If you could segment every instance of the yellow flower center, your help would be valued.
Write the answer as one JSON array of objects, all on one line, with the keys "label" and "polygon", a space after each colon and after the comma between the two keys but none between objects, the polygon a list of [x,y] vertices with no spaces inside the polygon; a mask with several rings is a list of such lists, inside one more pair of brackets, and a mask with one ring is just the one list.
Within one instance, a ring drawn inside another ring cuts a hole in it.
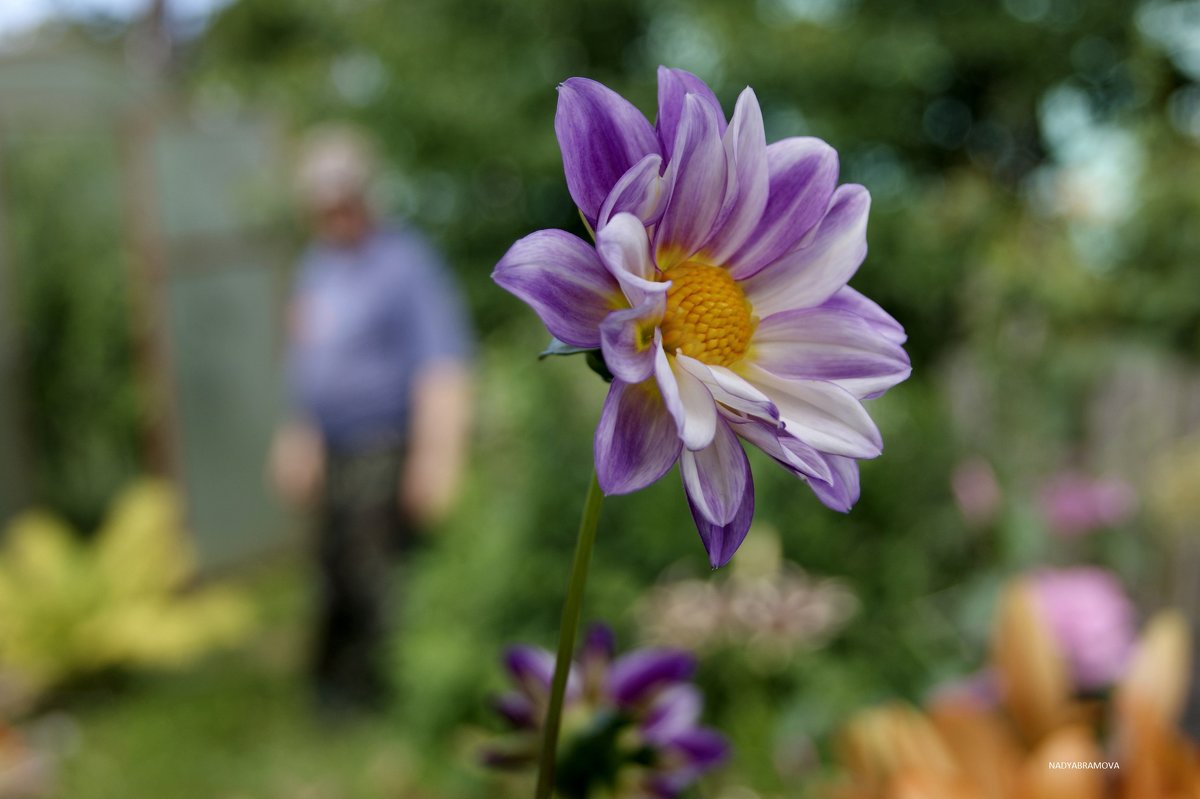
[{"label": "yellow flower center", "polygon": [[751,306],[742,289],[726,270],[716,266],[693,262],[686,262],[664,271],[663,279],[673,282],[667,293],[666,311],[661,326],[663,345],[667,353],[674,354],[678,351],[709,365],[730,366],[745,354],[756,323]]}]

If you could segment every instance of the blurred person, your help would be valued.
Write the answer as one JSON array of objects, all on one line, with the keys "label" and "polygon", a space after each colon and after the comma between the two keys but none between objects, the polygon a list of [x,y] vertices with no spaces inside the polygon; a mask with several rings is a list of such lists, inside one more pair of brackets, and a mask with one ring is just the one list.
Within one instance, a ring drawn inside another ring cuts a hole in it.
[{"label": "blurred person", "polygon": [[301,148],[297,172],[297,192],[312,221],[315,240],[300,261],[290,305],[287,368],[293,415],[277,432],[268,464],[276,490],[290,503],[317,511],[316,555],[320,578],[313,675],[320,710],[333,713],[377,707],[386,695],[383,662],[394,557],[423,528],[439,522],[451,508],[462,470],[470,415],[469,330],[462,306],[443,259],[412,225],[380,220],[369,200],[374,161],[369,141],[351,129],[338,127],[312,132]]}]

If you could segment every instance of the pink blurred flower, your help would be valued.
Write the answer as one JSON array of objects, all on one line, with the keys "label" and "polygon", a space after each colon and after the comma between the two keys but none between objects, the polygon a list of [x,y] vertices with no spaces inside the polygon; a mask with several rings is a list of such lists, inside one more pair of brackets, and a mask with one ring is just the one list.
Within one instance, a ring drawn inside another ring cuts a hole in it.
[{"label": "pink blurred flower", "polygon": [[1121,523],[1131,516],[1137,504],[1137,496],[1132,486],[1123,480],[1117,479],[1092,478],[1081,474],[1064,472],[1050,479],[1040,493],[1040,504],[1042,513],[1053,532],[1064,537],[1077,537]]},{"label": "pink blurred flower", "polygon": [[965,520],[972,526],[983,526],[995,520],[1000,508],[1002,497],[1001,490],[991,465],[984,458],[974,457],[956,464],[951,477],[951,486],[956,503]]},{"label": "pink blurred flower", "polygon": [[1112,573],[1096,567],[1075,567],[1067,569],[1038,571],[1032,575],[1033,590],[1047,623],[1067,662],[1076,687],[1082,691],[1102,689],[1116,682],[1124,672],[1134,647],[1136,632],[1135,608],[1120,583]]}]

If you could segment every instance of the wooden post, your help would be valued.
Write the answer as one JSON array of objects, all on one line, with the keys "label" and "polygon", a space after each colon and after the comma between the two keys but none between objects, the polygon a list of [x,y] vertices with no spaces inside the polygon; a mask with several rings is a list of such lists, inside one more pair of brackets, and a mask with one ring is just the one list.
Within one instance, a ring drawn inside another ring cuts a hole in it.
[{"label": "wooden post", "polygon": [[22,364],[22,349],[17,319],[16,278],[7,231],[5,167],[5,123],[0,117],[0,528],[9,516],[25,506],[31,499],[33,461],[28,439],[27,402]]},{"label": "wooden post", "polygon": [[129,272],[128,281],[136,371],[144,403],[148,412],[143,432],[143,456],[146,467],[153,473],[176,480],[182,476],[172,364],[169,346],[167,280],[167,253],[158,212],[154,150],[157,126],[153,107],[136,110],[118,129],[123,195],[123,220]]},{"label": "wooden post", "polygon": [[148,412],[143,441],[143,457],[148,470],[182,485],[182,462],[168,323],[168,252],[159,211],[155,147],[160,115],[165,95],[164,76],[170,57],[169,38],[166,31],[166,1],[155,0],[141,29],[131,34],[130,53],[134,74],[151,87],[150,96],[128,113],[117,128],[123,193],[123,211],[137,375]]}]

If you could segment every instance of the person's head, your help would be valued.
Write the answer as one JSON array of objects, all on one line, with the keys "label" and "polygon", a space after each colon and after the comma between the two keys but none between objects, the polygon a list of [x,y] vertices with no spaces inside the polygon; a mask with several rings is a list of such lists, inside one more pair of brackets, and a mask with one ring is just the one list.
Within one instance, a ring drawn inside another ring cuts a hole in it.
[{"label": "person's head", "polygon": [[352,246],[362,240],[371,229],[373,217],[369,199],[370,184],[375,164],[374,150],[369,140],[354,128],[339,125],[319,128],[309,133],[301,143],[296,172],[296,186],[299,199],[308,213],[319,237],[337,246]]}]

